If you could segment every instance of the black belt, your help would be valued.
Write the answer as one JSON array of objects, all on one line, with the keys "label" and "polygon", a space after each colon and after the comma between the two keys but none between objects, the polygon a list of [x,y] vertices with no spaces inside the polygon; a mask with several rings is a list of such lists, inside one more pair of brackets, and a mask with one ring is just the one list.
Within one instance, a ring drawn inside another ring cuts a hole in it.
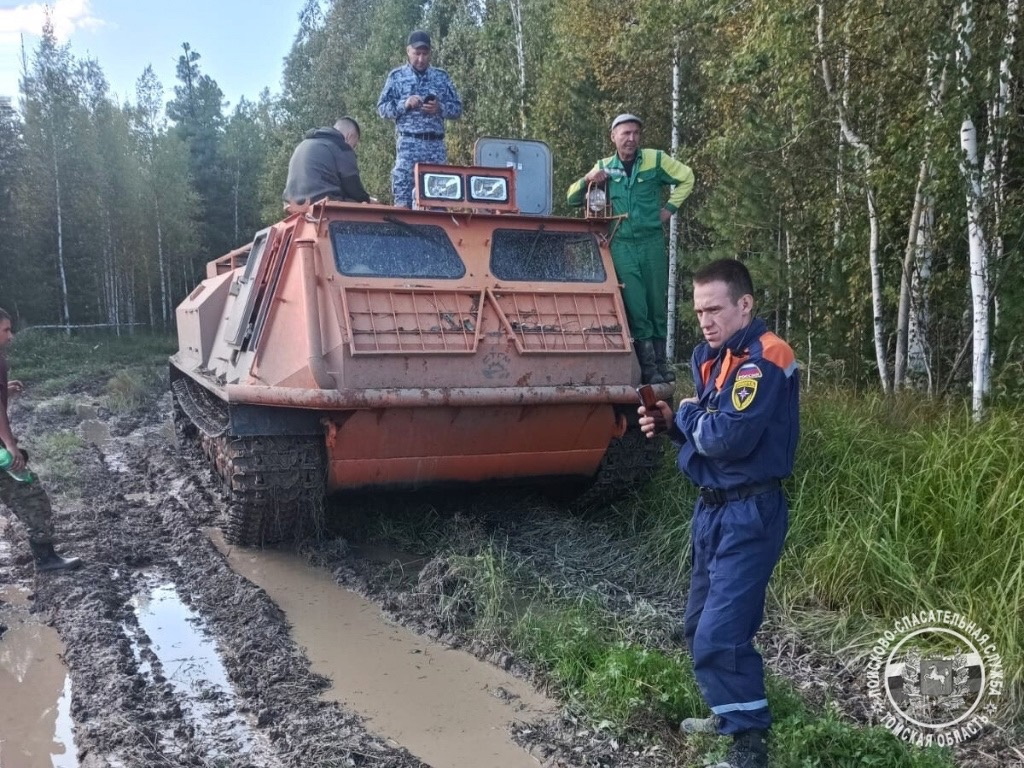
[{"label": "black belt", "polygon": [[700,498],[708,505],[721,505],[727,502],[740,500],[779,489],[781,485],[780,480],[771,480],[766,482],[741,486],[729,489],[719,489],[700,486],[699,491]]},{"label": "black belt", "polygon": [[428,140],[442,140],[446,137],[444,133],[424,132],[415,133],[409,132],[402,132],[399,134],[403,137]]}]

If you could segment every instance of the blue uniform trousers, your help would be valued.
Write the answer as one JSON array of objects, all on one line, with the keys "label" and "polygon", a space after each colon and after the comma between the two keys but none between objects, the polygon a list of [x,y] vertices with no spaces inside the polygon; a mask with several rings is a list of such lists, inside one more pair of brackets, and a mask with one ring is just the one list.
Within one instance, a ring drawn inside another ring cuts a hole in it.
[{"label": "blue uniform trousers", "polygon": [[782,490],[773,490],[750,498],[713,505],[698,499],[692,525],[692,575],[684,622],[686,641],[693,659],[695,676],[705,701],[719,718],[719,733],[728,734],[755,729],[767,729],[771,722],[765,690],[762,658],[753,645],[753,638],[763,619],[766,588],[773,569],[780,555],[788,526],[788,506]]},{"label": "blue uniform trousers", "polygon": [[411,207],[413,202],[413,193],[414,189],[413,170],[416,163],[446,164],[447,160],[446,146],[444,139],[423,139],[399,135],[397,140],[395,164],[391,172],[393,204],[397,206]]}]

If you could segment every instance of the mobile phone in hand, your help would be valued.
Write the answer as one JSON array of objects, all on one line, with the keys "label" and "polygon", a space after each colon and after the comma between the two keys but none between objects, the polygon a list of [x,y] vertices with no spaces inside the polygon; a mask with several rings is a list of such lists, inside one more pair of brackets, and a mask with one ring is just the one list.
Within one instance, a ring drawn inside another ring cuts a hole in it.
[{"label": "mobile phone in hand", "polygon": [[649,384],[645,384],[637,387],[637,392],[641,402],[650,415],[654,415],[658,410],[657,405],[658,398],[654,391],[653,386]]},{"label": "mobile phone in hand", "polygon": [[433,94],[430,94],[425,97],[424,102],[425,103],[431,103],[436,101],[437,97]]},{"label": "mobile phone in hand", "polygon": [[665,418],[663,413],[657,405],[659,399],[651,385],[648,384],[637,387],[637,393],[646,413],[654,422],[654,430],[653,434],[663,434],[669,430],[669,425]]}]

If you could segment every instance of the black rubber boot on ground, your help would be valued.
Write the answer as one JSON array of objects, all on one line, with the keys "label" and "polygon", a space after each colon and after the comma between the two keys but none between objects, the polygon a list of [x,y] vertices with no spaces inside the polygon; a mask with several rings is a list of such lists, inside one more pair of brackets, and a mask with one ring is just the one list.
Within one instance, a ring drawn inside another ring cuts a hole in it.
[{"label": "black rubber boot on ground", "polygon": [[655,352],[655,361],[658,372],[664,382],[673,382],[677,379],[675,373],[667,359],[667,343],[665,339],[656,339],[652,341]]},{"label": "black rubber boot on ground", "polygon": [[660,384],[666,382],[659,373],[656,362],[654,344],[650,339],[643,341],[636,341],[634,345],[639,363],[641,368],[641,382],[644,384]]},{"label": "black rubber boot on ground", "polygon": [[52,543],[40,543],[30,542],[30,547],[33,554],[36,572],[40,572],[60,570],[73,570],[79,568],[82,564],[81,559],[76,557],[64,558],[57,554]]},{"label": "black rubber boot on ground", "polygon": [[733,744],[729,749],[724,760],[715,764],[712,768],[768,768],[768,752],[765,737],[766,731],[752,730],[735,734]]}]

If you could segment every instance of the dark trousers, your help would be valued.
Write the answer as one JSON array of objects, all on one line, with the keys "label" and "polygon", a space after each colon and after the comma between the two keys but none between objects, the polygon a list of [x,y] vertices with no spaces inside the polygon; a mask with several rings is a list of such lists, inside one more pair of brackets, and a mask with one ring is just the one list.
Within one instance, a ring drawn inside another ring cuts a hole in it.
[{"label": "dark trousers", "polygon": [[697,499],[692,526],[692,575],[684,622],[685,637],[693,660],[695,676],[705,701],[719,718],[719,732],[729,734],[755,729],[767,729],[771,722],[765,690],[762,658],[753,645],[753,639],[763,619],[766,588],[773,569],[780,555],[788,526],[788,506],[780,489],[714,506]]},{"label": "dark trousers", "polygon": [[35,543],[52,543],[54,530],[50,499],[38,479],[31,483],[18,482],[5,471],[0,471],[0,501],[18,517],[27,529],[29,540]]}]

